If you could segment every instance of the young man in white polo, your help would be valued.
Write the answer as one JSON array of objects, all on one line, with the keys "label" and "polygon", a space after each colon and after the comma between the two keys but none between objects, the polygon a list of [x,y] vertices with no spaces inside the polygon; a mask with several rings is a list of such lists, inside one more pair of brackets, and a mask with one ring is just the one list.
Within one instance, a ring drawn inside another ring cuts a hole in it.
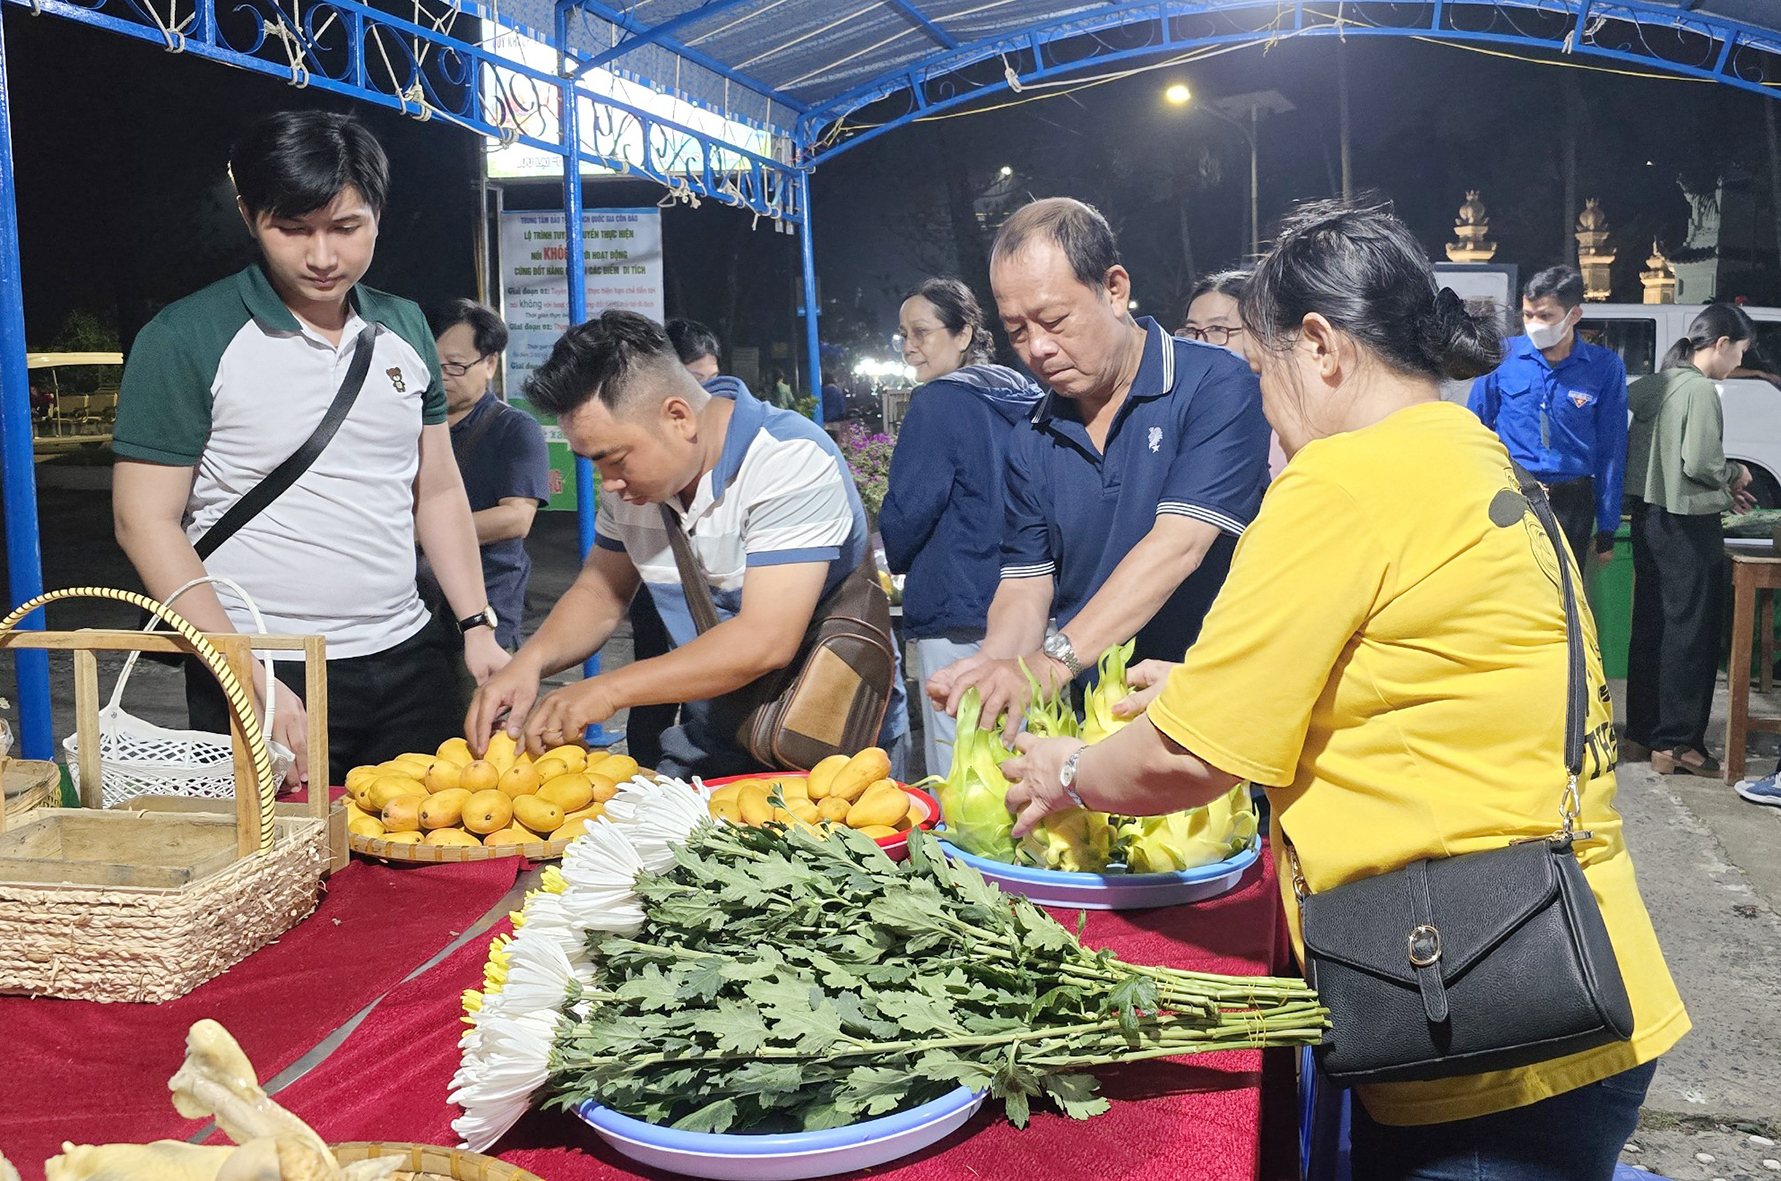
[{"label": "young man in white polo", "polygon": [[[711,702],[791,663],[823,597],[861,564],[869,540],[864,513],[850,472],[834,441],[809,419],[758,401],[735,377],[717,377],[702,385],[683,365],[663,327],[636,313],[611,310],[566,332],[526,385],[527,400],[556,417],[574,451],[595,463],[602,481],[594,545],[578,578],[508,667],[481,688],[465,723],[472,749],[479,749],[498,724],[536,749],[557,745],[630,706],[684,701],[680,723],[663,733],[660,769],[671,775],[724,775],[759,767],[734,740],[735,722]],[[540,679],[584,661],[611,637],[640,585],[647,583],[674,645],[671,651],[568,685],[538,701]],[[664,504],[685,534],[710,589],[720,622],[702,635],[697,632],[662,514]]]},{"label": "young man in white polo", "polygon": [[[358,284],[371,262],[388,186],[387,158],[369,131],[349,117],[309,111],[275,113],[237,142],[229,162],[241,213],[263,256],[258,263],[164,309],[136,338],[123,376],[115,433],[114,517],[117,537],[152,597],[164,598],[189,580],[207,574],[230,577],[254,599],[273,633],[319,634],[327,639],[330,767],[312,771],[338,784],[348,767],[434,746],[455,732],[458,719],[449,641],[433,628],[416,590],[416,541],[425,552],[460,623],[465,662],[479,683],[506,664],[488,609],[471,515],[446,425],[446,401],[429,326],[417,305]],[[306,444],[323,443],[292,483],[201,559],[205,533]],[[280,660],[274,737],[299,754],[291,782],[308,777],[300,660]],[[252,631],[252,618],[233,594],[202,584],[181,596],[174,608],[207,632]],[[227,730],[222,696],[206,672],[188,669],[187,694],[194,729]]]}]

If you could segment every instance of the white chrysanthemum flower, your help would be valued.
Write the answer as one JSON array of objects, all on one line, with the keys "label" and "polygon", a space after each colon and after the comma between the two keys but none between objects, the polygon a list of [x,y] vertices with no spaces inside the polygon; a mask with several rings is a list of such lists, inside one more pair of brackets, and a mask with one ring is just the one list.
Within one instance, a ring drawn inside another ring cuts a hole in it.
[{"label": "white chrysanthemum flower", "polygon": [[569,998],[571,985],[585,985],[592,979],[585,967],[578,971],[563,944],[554,938],[542,935],[535,936],[529,924],[527,929],[509,948],[510,961],[507,985],[492,1003],[503,1013],[522,1014],[536,1012],[557,1012]]},{"label": "white chrysanthemum flower", "polygon": [[594,930],[629,934],[640,928],[644,918],[641,904],[634,890],[635,878],[644,867],[633,844],[619,828],[604,816],[591,825],[585,835],[566,848],[561,871],[569,887],[559,896],[561,909],[569,922],[582,931]]},{"label": "white chrysanthemum flower", "polygon": [[698,789],[682,780],[672,779],[649,781],[640,777],[627,783],[607,806],[607,814],[635,847],[643,866],[652,872],[664,872],[674,864],[673,849],[682,845],[699,825],[711,822],[708,802]]},{"label": "white chrysanthemum flower", "polygon": [[488,1148],[529,1110],[531,1097],[545,1082],[558,1017],[554,1012],[509,1014],[484,1010],[477,1026],[481,1053],[476,1061],[466,1058],[453,1079],[449,1100],[465,1111],[452,1125],[467,1149],[480,1152]]}]

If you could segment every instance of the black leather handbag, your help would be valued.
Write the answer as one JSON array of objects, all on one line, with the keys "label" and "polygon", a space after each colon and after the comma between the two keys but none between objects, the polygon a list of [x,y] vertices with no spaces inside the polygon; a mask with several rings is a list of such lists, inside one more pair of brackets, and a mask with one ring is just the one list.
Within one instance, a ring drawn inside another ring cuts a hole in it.
[{"label": "black leather handbag", "polygon": [[1560,801],[1561,829],[1550,837],[1512,843],[1505,848],[1423,861],[1315,894],[1308,892],[1294,850],[1287,849],[1302,920],[1306,977],[1330,1012],[1331,1033],[1314,1052],[1322,1073],[1338,1084],[1425,1080],[1526,1066],[1632,1037],[1632,1011],[1605,924],[1572,846],[1593,834],[1576,831],[1585,742],[1586,676],[1583,640],[1566,543],[1540,485],[1517,468],[1521,490],[1555,547],[1565,608],[1569,663],[1565,744],[1567,779]]}]

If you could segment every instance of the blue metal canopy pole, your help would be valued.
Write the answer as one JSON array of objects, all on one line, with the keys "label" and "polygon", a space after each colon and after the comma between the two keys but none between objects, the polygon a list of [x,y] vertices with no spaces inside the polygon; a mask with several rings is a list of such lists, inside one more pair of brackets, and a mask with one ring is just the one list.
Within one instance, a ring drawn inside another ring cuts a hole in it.
[{"label": "blue metal canopy pole", "polygon": [[810,388],[816,398],[812,417],[819,426],[824,422],[822,399],[822,376],[819,315],[817,292],[808,171],[799,171],[798,180],[799,234],[802,260],[804,317],[807,344]]},{"label": "blue metal canopy pole", "polygon": [[[0,469],[10,590],[14,606],[40,594],[43,589],[35,478],[29,382],[26,360],[15,176],[10,129],[10,91],[7,77],[4,32],[0,28]],[[47,651],[18,649],[15,653],[22,756],[46,761],[54,756]],[[37,612],[19,627],[44,628],[42,612]]]},{"label": "blue metal canopy pole", "polygon": [[[583,209],[579,148],[579,115],[573,81],[565,81],[562,92],[561,122],[563,134],[564,157],[565,257],[569,327],[573,327],[587,320]],[[594,529],[596,513],[594,475],[590,461],[578,455],[575,459],[579,552],[584,563],[594,545]],[[610,741],[599,724],[586,728],[585,739],[591,745],[605,745]],[[583,663],[583,677],[594,677],[600,673],[600,658],[597,651]]]}]

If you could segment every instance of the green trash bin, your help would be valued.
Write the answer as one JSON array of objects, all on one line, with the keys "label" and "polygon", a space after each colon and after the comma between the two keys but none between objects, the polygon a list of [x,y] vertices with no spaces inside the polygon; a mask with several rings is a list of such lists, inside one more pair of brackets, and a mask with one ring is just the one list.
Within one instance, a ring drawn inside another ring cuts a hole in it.
[{"label": "green trash bin", "polygon": [[1605,674],[1610,679],[1626,677],[1632,617],[1633,564],[1629,522],[1623,520],[1615,536],[1615,545],[1611,562],[1597,568],[1590,594],[1591,605],[1595,618]]}]

